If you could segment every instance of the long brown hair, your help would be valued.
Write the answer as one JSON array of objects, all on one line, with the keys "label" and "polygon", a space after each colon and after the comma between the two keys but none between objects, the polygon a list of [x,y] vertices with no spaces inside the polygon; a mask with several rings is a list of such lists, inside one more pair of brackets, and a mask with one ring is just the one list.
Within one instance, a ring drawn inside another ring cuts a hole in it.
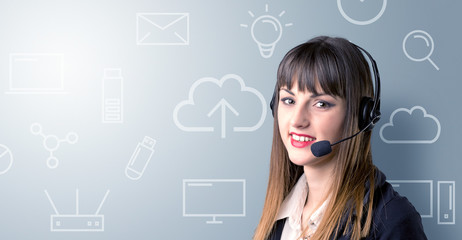
[{"label": "long brown hair", "polygon": [[[281,62],[278,69],[273,112],[275,117],[273,127],[273,137],[270,161],[270,170],[266,196],[261,218],[254,236],[254,240],[266,240],[273,229],[280,206],[283,201],[303,173],[303,167],[293,164],[290,160],[286,149],[281,139],[277,117],[279,98],[279,91],[281,87],[292,87],[296,80],[300,90],[307,90],[316,94],[316,86],[319,85],[324,93],[340,97],[346,101],[346,116],[343,129],[342,138],[350,136],[358,131],[358,117],[361,99],[365,96],[373,97],[373,88],[369,65],[358,48],[345,39],[322,36],[313,39],[294,48],[287,53]],[[352,240],[367,236],[371,227],[375,176],[375,167],[372,162],[370,146],[371,132],[363,132],[351,140],[340,143],[332,154],[337,154],[337,162],[334,169],[334,176],[329,204],[319,227],[312,239],[321,239],[325,240],[338,237],[345,234],[349,234]],[[368,201],[365,206],[363,202],[367,188],[369,189]]]}]

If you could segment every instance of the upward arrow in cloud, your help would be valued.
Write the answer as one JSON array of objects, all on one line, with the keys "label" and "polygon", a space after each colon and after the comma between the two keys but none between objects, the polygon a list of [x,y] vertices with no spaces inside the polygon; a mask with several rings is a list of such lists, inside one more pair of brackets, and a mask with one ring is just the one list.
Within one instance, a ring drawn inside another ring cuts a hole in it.
[{"label": "upward arrow in cloud", "polygon": [[238,113],[223,97],[217,104],[207,115],[209,117],[210,117],[219,109],[221,109],[221,138],[225,138],[226,136],[226,109],[228,108],[233,113],[237,116],[240,114]]}]

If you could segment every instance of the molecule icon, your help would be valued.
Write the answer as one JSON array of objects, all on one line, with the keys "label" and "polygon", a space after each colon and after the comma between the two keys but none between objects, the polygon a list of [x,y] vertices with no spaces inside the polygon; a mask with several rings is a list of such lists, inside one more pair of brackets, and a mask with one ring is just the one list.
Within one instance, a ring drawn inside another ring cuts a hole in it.
[{"label": "molecule icon", "polygon": [[47,135],[43,134],[41,124],[37,123],[33,123],[30,128],[31,133],[35,135],[39,135],[43,137],[43,145],[47,151],[49,151],[50,155],[47,160],[47,164],[48,168],[53,169],[57,167],[59,163],[59,161],[53,154],[59,147],[62,142],[66,142],[70,144],[74,144],[76,143],[78,139],[78,135],[74,132],[70,132],[67,134],[65,139],[60,139],[55,135]]}]

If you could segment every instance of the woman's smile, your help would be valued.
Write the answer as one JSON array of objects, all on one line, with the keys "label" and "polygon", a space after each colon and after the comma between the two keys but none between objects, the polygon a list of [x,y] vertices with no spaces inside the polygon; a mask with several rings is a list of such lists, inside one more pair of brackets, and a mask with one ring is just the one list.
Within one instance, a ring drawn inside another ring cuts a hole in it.
[{"label": "woman's smile", "polygon": [[304,148],[308,146],[309,146],[316,141],[316,138],[313,137],[309,135],[301,134],[299,134],[292,132],[290,133],[289,133],[291,140],[292,147],[293,146],[297,148]]}]

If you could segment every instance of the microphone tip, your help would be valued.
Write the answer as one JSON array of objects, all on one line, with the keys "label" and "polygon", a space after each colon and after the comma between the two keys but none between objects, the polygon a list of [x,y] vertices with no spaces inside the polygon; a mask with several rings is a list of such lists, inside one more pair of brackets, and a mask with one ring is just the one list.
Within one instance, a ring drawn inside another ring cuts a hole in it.
[{"label": "microphone tip", "polygon": [[319,157],[321,157],[330,153],[332,150],[330,142],[326,140],[322,140],[324,141],[319,141],[312,144],[311,146],[311,150],[314,156]]}]

